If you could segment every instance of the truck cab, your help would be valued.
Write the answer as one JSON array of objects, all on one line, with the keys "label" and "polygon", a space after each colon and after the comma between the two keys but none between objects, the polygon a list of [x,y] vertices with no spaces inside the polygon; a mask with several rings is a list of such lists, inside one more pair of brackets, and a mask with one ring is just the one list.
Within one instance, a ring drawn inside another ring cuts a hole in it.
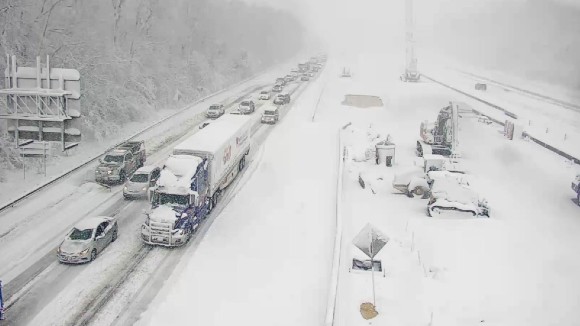
[{"label": "truck cab", "polygon": [[207,186],[207,160],[195,156],[185,155],[171,155],[167,160],[161,172],[155,187],[150,190],[151,209],[146,213],[147,217],[141,228],[141,233],[143,241],[148,244],[173,247],[182,245],[188,242],[192,235],[197,229],[201,221],[209,213],[205,202],[205,197],[201,198],[200,193],[205,193]]}]

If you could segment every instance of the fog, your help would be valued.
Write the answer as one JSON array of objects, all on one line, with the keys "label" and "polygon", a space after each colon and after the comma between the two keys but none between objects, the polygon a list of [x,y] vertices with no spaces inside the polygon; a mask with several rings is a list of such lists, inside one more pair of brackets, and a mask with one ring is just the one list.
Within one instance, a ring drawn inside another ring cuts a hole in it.
[{"label": "fog", "polygon": [[[443,60],[490,69],[502,70],[519,76],[558,84],[575,89],[580,88],[580,69],[577,59],[580,55],[580,1],[568,0],[415,0],[415,38],[417,42],[419,63]],[[293,12],[324,47],[342,53],[359,53],[371,51],[404,51],[405,0],[389,1],[373,0],[355,1],[339,0],[335,1],[279,0],[245,0],[252,3],[272,6]]]}]

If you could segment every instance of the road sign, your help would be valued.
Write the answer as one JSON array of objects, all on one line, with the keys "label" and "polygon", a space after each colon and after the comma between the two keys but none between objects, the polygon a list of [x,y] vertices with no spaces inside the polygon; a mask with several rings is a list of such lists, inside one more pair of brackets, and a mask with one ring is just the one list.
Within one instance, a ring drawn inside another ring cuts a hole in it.
[{"label": "road sign", "polygon": [[357,234],[352,243],[370,258],[373,259],[388,242],[389,238],[369,223]]},{"label": "road sign", "polygon": [[373,259],[388,242],[389,238],[369,223],[357,234],[352,243],[371,259],[371,269],[373,300],[373,307],[376,303],[375,295],[374,268],[374,264]]}]

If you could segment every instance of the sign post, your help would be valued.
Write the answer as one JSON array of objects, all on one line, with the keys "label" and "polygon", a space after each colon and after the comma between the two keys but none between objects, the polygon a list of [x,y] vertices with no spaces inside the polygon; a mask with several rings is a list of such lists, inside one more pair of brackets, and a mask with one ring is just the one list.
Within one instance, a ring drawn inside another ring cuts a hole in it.
[{"label": "sign post", "polygon": [[376,305],[375,292],[374,267],[374,258],[380,251],[388,242],[389,238],[369,223],[357,234],[352,243],[358,248],[366,255],[370,258],[371,262],[372,287],[373,299],[373,305]]},{"label": "sign post", "polygon": [[0,320],[4,320],[5,319],[4,310],[4,304],[2,290],[2,281],[0,281]]}]

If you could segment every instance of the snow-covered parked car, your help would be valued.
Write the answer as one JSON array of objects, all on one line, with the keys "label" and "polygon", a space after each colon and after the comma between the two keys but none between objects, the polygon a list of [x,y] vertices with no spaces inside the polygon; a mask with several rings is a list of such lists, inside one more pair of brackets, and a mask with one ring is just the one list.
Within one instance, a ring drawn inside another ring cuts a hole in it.
[{"label": "snow-covered parked car", "polygon": [[462,185],[469,186],[470,175],[460,172],[443,170],[441,171],[431,171],[427,172],[426,177],[426,181],[429,185],[431,189],[436,180],[447,179],[457,182]]},{"label": "snow-covered parked car", "polygon": [[270,98],[270,92],[268,91],[261,91],[259,96],[259,100],[269,100]]},{"label": "snow-covered parked car", "polygon": [[427,209],[427,214],[433,217],[451,211],[468,213],[474,216],[486,217],[490,217],[490,210],[486,200],[480,198],[478,194],[474,190],[467,186],[459,183],[451,178],[442,178],[437,180],[432,186],[430,193],[430,198]]},{"label": "snow-covered parked car", "polygon": [[117,239],[118,231],[118,226],[116,221],[113,217],[100,216],[96,217],[87,218],[78,222],[66,236],[64,240],[57,249],[57,256],[59,261],[63,263],[83,263],[93,261],[97,256],[106,247]]},{"label": "snow-covered parked car", "polygon": [[148,194],[149,188],[154,186],[156,181],[160,175],[160,168],[153,166],[145,166],[138,169],[126,183],[123,190],[123,195],[125,199],[142,198],[146,198]]}]

